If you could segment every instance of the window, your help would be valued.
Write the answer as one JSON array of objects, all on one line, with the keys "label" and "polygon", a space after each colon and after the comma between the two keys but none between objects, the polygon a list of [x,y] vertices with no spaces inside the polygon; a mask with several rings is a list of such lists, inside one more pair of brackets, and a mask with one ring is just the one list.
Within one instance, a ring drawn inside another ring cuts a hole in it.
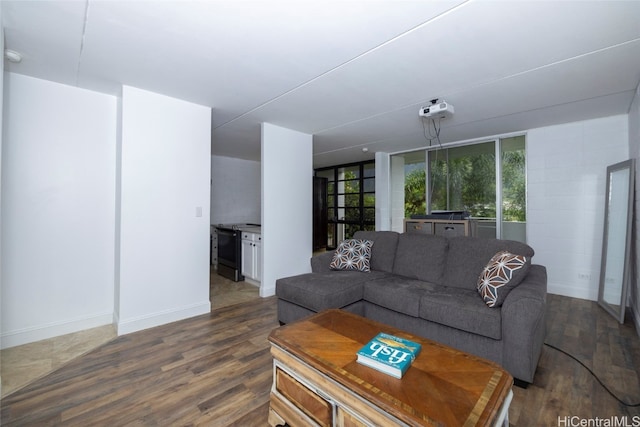
[{"label": "window", "polygon": [[447,210],[468,210],[472,216],[479,218],[495,218],[496,195],[495,174],[495,142],[484,143],[429,152],[430,178],[431,195],[430,200],[430,211]]},{"label": "window", "polygon": [[327,248],[335,248],[340,241],[351,238],[357,230],[375,230],[375,162],[365,162],[355,164],[344,165],[328,168],[317,169],[314,175],[327,178],[328,233]]},{"label": "window", "polygon": [[392,193],[392,208],[403,207],[398,214],[392,209],[392,230],[402,231],[402,219],[411,215],[454,210],[467,210],[478,223],[477,235],[525,241],[526,201],[525,136],[512,137],[446,148],[434,148],[395,155],[391,159]]},{"label": "window", "polygon": [[501,173],[501,238],[526,242],[526,171],[525,136],[516,136],[518,137],[500,139],[501,155],[501,163],[500,167]]},{"label": "window", "polygon": [[392,182],[400,182],[400,187],[392,189],[392,205],[404,206],[402,216],[407,217],[418,214],[427,214],[426,199],[426,155],[425,151],[418,151],[391,157],[391,170]]}]

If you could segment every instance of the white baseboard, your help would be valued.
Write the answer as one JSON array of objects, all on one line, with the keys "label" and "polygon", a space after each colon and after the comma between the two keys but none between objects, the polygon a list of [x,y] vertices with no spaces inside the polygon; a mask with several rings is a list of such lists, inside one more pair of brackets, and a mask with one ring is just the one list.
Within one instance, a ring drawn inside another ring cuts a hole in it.
[{"label": "white baseboard", "polygon": [[262,284],[261,282],[259,293],[260,297],[269,297],[275,295],[275,286],[271,287],[266,287],[263,282]]},{"label": "white baseboard", "polygon": [[582,287],[578,287],[557,283],[548,283],[547,288],[548,293],[576,298],[589,300],[593,301],[597,301],[598,293],[597,289],[594,290],[592,289]]},{"label": "white baseboard", "polygon": [[59,322],[54,322],[47,324],[14,331],[3,332],[0,336],[1,349],[9,348],[42,340],[97,327],[112,324],[113,315],[110,311],[109,313],[103,313],[92,316]]},{"label": "white baseboard", "polygon": [[260,288],[261,284],[260,282],[249,278],[247,278],[246,275],[244,281],[249,284],[253,285],[259,288]]},{"label": "white baseboard", "polygon": [[211,312],[211,302],[207,301],[183,307],[149,314],[128,319],[118,319],[118,323],[116,323],[117,331],[118,336],[158,326]]}]

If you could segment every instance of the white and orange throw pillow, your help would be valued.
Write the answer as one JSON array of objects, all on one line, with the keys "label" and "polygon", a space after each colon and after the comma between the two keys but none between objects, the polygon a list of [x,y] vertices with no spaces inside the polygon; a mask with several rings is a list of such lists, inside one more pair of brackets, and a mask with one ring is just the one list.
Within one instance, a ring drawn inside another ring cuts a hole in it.
[{"label": "white and orange throw pillow", "polygon": [[507,251],[502,251],[495,254],[480,274],[477,283],[477,289],[484,302],[490,307],[500,307],[504,301],[508,293],[522,281],[528,271],[530,264],[525,256],[513,254]]}]

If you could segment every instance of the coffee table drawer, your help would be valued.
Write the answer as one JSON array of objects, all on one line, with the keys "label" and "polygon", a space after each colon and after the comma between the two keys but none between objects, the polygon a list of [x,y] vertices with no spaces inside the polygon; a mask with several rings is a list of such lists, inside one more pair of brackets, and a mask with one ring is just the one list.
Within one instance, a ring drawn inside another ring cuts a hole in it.
[{"label": "coffee table drawer", "polygon": [[368,427],[373,424],[364,421],[360,418],[348,411],[342,407],[337,407],[336,410],[337,411],[336,416],[337,421],[336,424],[339,427]]},{"label": "coffee table drawer", "polygon": [[293,377],[278,367],[276,367],[275,374],[275,386],[276,390],[307,415],[322,426],[330,426],[333,416],[333,409],[332,404],[298,381]]}]

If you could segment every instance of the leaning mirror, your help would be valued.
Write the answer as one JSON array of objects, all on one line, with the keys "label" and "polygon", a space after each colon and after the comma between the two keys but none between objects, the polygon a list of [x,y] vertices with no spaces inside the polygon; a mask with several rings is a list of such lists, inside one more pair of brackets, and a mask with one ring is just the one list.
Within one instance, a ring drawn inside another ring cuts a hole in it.
[{"label": "leaning mirror", "polygon": [[603,244],[598,299],[598,303],[621,323],[624,323],[628,286],[630,280],[631,238],[634,186],[634,158],[620,163],[609,166],[607,172]]}]

